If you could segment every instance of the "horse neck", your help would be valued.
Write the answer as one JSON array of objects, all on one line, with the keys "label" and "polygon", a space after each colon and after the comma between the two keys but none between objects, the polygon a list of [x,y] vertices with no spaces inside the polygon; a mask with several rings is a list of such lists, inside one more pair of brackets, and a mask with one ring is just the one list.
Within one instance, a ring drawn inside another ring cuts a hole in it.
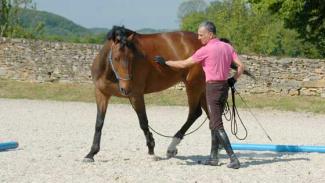
[{"label": "horse neck", "polygon": [[136,48],[137,56],[140,59],[145,60],[145,63],[149,63],[149,64],[149,65],[153,65],[151,64],[150,55],[150,49],[147,49],[153,46],[152,41],[148,41],[146,35],[138,34],[134,36],[134,43]]}]

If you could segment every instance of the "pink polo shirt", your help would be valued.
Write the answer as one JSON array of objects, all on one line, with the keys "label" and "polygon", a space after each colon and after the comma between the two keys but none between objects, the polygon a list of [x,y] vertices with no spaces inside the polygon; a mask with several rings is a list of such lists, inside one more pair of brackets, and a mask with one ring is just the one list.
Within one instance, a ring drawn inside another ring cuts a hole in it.
[{"label": "pink polo shirt", "polygon": [[192,55],[192,59],[196,62],[201,63],[204,71],[205,73],[206,81],[212,81],[216,80],[220,81],[227,80],[230,70],[230,66],[232,61],[236,59],[237,59],[237,54],[231,45],[223,42],[216,38],[211,40],[205,45],[199,49]]}]

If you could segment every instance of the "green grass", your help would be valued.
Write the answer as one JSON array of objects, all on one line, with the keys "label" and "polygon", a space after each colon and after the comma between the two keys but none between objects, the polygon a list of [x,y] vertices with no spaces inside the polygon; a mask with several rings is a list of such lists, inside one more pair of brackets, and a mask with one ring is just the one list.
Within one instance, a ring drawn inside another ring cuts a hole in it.
[{"label": "green grass", "polygon": [[[73,84],[51,83],[40,83],[22,82],[10,80],[0,79],[0,98],[25,99],[51,100],[62,101],[72,101],[93,102],[95,101],[94,94],[94,88],[93,84]],[[325,98],[318,97],[298,96],[292,97],[294,96],[264,95],[244,95],[242,96],[250,108],[266,108],[289,111],[310,112],[325,114]],[[187,99],[185,91],[179,90],[174,90],[170,89],[157,93],[149,94],[145,95],[146,104],[155,105],[166,105],[170,106],[177,105],[187,105]],[[125,99],[116,97],[112,97],[109,103],[129,103],[128,99]],[[238,107],[246,108],[247,107],[242,101],[238,95],[236,101]]]},{"label": "green grass", "polygon": [[[323,98],[315,96],[289,96],[269,95],[244,95],[243,98],[248,105],[249,106],[255,108],[268,108],[286,111],[309,112],[320,113],[325,114],[325,98]],[[237,101],[239,107],[243,107],[245,108],[247,107],[242,101],[238,95],[236,95],[236,103]]]},{"label": "green grass", "polygon": [[90,84],[70,84],[48,83],[38,83],[24,82],[9,80],[5,80],[1,79],[0,82],[0,97],[3,98],[22,99],[20,98],[29,99],[51,100],[66,101],[79,101],[92,102],[94,101],[93,86]]}]

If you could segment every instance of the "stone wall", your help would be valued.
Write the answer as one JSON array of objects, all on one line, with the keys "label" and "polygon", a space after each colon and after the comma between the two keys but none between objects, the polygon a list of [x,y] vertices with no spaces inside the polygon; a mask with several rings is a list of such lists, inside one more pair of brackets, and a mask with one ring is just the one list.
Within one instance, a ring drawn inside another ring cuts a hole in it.
[{"label": "stone wall", "polygon": [[[90,67],[92,62],[102,45],[86,44],[77,44],[53,42],[48,42],[33,40],[0,38],[0,78],[4,78],[16,80],[39,82],[91,82]],[[238,83],[238,90],[243,93],[268,93],[286,95],[313,95],[325,97],[325,60],[316,59],[290,58],[285,58],[265,57],[241,55],[240,57],[245,64],[247,69],[254,74],[256,80],[251,79],[247,76],[243,76]]]},{"label": "stone wall", "polygon": [[325,60],[315,59],[291,58],[286,58],[264,57],[241,55],[241,57],[245,64],[248,69],[256,76],[256,81],[254,81],[244,76],[245,79],[238,81],[238,88],[244,92],[255,93],[267,93],[287,95],[312,95],[321,96],[325,97]]},{"label": "stone wall", "polygon": [[54,42],[47,42],[35,40],[15,39],[0,38],[0,77],[17,80],[40,82],[52,82],[56,81],[63,82],[91,82],[90,67],[93,59],[100,49],[102,45],[81,44],[77,44]]}]

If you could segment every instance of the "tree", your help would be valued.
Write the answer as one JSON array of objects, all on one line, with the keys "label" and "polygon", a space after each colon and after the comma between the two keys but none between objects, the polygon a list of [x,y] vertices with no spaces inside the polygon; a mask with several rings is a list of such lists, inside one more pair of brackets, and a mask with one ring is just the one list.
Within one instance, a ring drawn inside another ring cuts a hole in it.
[{"label": "tree", "polygon": [[286,28],[284,21],[279,14],[272,13],[266,9],[263,10],[259,5],[249,3],[245,0],[229,0],[225,1],[216,1],[210,4],[210,5],[204,12],[194,13],[187,15],[181,21],[181,29],[196,32],[199,24],[204,20],[209,20],[215,23],[217,30],[217,36],[230,39],[236,49],[239,53],[268,55],[279,56],[295,56],[293,57],[301,56],[314,58],[320,56],[318,51],[315,45],[305,41],[298,37],[299,35],[296,30]]},{"label": "tree", "polygon": [[26,9],[31,9],[36,7],[32,0],[0,0],[1,1],[0,8],[0,36],[9,37],[19,37],[32,38],[34,37],[34,33],[40,31],[42,28],[42,23],[37,26],[32,30],[26,30],[21,26],[19,21],[21,14],[22,11]]},{"label": "tree", "polygon": [[267,10],[275,14],[279,14],[284,21],[286,27],[296,30],[299,34],[302,39],[315,45],[316,45],[320,55],[325,58],[325,4],[323,0],[250,0],[251,3],[255,4],[258,9],[262,10]]},{"label": "tree", "polygon": [[178,13],[177,13],[179,20],[181,20],[187,15],[192,14],[190,13],[200,12],[204,11],[207,7],[208,6],[206,2],[203,0],[187,0],[180,4],[180,6],[178,8]]},{"label": "tree", "polygon": [[0,9],[0,37],[6,36],[6,34],[9,28],[10,28],[9,23],[9,16],[11,8],[11,5],[10,0],[8,3],[7,0],[1,0]]}]

